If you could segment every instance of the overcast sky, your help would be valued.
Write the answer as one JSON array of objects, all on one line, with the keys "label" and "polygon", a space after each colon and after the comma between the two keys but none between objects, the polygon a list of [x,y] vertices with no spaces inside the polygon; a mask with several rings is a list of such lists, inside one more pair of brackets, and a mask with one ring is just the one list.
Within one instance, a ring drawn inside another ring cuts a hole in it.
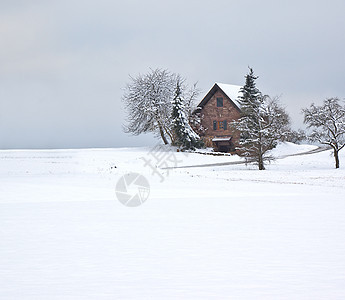
[{"label": "overcast sky", "polygon": [[151,68],[165,68],[183,75],[191,83],[198,81],[202,94],[200,98],[217,82],[242,85],[249,65],[260,77],[256,83],[262,92],[272,95],[281,95],[281,102],[286,106],[296,128],[302,126],[302,116],[300,110],[314,102],[320,104],[324,98],[334,96],[345,98],[345,0],[313,1],[294,0],[284,1],[230,1],[190,1],[186,0],[162,1],[128,0],[124,1],[104,0],[91,1],[85,0],[0,0],[0,148],[47,148],[116,147],[153,144],[154,140],[148,135],[132,137],[122,132],[122,125],[125,117],[121,103],[122,89],[128,81],[128,76],[146,72]]}]

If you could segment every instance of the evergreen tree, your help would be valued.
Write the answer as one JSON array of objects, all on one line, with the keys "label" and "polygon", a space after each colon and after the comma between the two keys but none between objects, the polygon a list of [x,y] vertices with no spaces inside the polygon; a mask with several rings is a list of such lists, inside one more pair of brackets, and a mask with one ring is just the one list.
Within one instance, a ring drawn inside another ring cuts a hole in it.
[{"label": "evergreen tree", "polygon": [[255,82],[258,77],[259,76],[255,76],[252,68],[249,68],[249,74],[247,74],[245,78],[246,78],[245,84],[240,90],[241,95],[239,98],[239,102],[241,106],[242,114],[245,115],[252,115],[253,113],[259,105],[261,97],[261,93],[256,87],[256,82]]},{"label": "evergreen tree", "polygon": [[175,96],[172,102],[172,115],[173,129],[175,137],[174,136],[175,145],[183,148],[184,149],[190,149],[201,148],[203,145],[203,143],[199,136],[194,132],[189,123],[187,114],[186,113],[186,105],[181,97],[181,93],[180,82],[178,82],[176,86]]},{"label": "evergreen tree", "polygon": [[246,80],[245,84],[241,90],[242,96],[238,98],[241,105],[241,116],[238,121],[231,122],[234,129],[240,132],[240,139],[238,149],[241,156],[245,156],[248,162],[255,162],[261,171],[265,169],[264,162],[273,159],[269,152],[272,149],[277,145],[278,141],[283,139],[285,135],[291,132],[289,124],[290,124],[289,116],[284,109],[279,105],[278,101],[267,96],[263,96],[256,86],[255,80],[259,77],[254,75],[253,71],[250,67],[250,72],[246,76]]}]

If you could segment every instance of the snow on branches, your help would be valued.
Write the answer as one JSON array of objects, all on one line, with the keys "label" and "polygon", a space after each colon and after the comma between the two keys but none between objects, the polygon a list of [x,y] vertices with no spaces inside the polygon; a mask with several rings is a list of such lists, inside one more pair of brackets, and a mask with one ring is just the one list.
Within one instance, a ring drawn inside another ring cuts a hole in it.
[{"label": "snow on branches", "polygon": [[242,96],[238,98],[241,106],[241,116],[238,121],[233,121],[232,125],[234,129],[240,132],[240,140],[237,149],[242,156],[245,156],[248,162],[256,162],[260,170],[265,170],[264,162],[274,159],[268,152],[276,146],[278,142],[291,132],[290,125],[290,120],[288,114],[280,105],[277,98],[272,99],[266,95],[264,96],[256,87],[255,81],[258,77],[254,75],[253,71],[252,68],[246,76],[246,83],[241,90]]},{"label": "snow on branches", "polygon": [[156,136],[160,136],[165,144],[174,142],[174,136],[172,120],[172,100],[175,95],[176,82],[180,83],[181,94],[186,100],[185,112],[188,114],[192,109],[193,102],[199,93],[195,85],[190,88],[184,83],[185,80],[178,74],[169,72],[168,70],[155,69],[146,74],[140,74],[135,77],[130,77],[131,82],[126,87],[122,98],[127,114],[126,124],[124,127],[125,132],[131,133],[137,135],[142,133],[153,132]]},{"label": "snow on branches", "polygon": [[339,98],[327,98],[320,107],[313,104],[308,108],[303,109],[304,117],[304,122],[312,131],[308,136],[309,140],[318,142],[332,147],[335,160],[336,168],[339,168],[339,151],[345,147],[345,105],[341,102]]},{"label": "snow on branches", "polygon": [[189,123],[189,119],[186,113],[186,106],[184,101],[181,97],[181,91],[180,84],[181,83],[177,82],[175,96],[172,102],[172,116],[173,128],[175,136],[175,140],[174,145],[180,146],[184,149],[189,149],[200,148],[203,144],[198,135],[194,132]]}]

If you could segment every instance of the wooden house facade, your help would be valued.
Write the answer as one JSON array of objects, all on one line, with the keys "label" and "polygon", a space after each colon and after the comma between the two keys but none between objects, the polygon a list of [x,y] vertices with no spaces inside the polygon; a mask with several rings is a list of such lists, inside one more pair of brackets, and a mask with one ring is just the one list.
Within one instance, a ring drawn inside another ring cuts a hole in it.
[{"label": "wooden house facade", "polygon": [[239,119],[241,113],[239,104],[237,100],[240,93],[241,86],[231,85],[227,84],[215,83],[211,89],[202,100],[198,106],[198,112],[201,117],[201,125],[206,129],[201,135],[207,146],[212,146],[216,151],[223,152],[234,152],[239,139],[239,133],[233,130],[230,125],[231,122]]}]

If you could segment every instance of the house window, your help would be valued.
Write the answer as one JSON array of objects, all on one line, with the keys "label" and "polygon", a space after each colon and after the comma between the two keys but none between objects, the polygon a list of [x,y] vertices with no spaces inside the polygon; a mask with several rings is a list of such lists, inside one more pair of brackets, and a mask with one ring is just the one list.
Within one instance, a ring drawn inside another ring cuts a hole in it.
[{"label": "house window", "polygon": [[217,107],[223,107],[223,97],[217,97]]},{"label": "house window", "polygon": [[227,130],[227,121],[225,120],[223,121],[213,121],[213,130]]}]

